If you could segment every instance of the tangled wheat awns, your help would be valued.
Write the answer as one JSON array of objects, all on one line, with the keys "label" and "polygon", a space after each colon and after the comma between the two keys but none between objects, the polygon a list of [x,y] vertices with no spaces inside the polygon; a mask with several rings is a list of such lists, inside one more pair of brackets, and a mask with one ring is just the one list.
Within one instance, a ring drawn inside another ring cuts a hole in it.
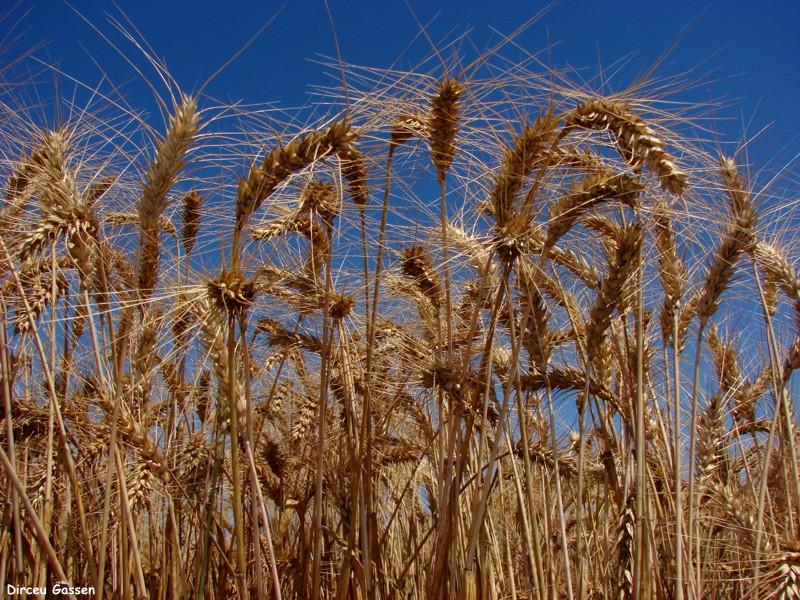
[{"label": "tangled wheat awns", "polygon": [[581,88],[525,83],[500,61],[487,78],[387,72],[380,90],[348,85],[348,109],[315,122],[305,115],[266,127],[262,114],[239,109],[234,123],[205,99],[180,95],[157,136],[136,121],[107,128],[87,110],[55,129],[2,127],[4,201],[0,209],[0,303],[4,320],[0,340],[3,504],[0,567],[4,580],[44,585],[57,579],[94,586],[107,597],[198,598],[797,598],[800,504],[792,374],[800,365],[800,288],[790,234],[782,237],[741,161],[684,141],[693,123],[628,93],[606,98]]}]

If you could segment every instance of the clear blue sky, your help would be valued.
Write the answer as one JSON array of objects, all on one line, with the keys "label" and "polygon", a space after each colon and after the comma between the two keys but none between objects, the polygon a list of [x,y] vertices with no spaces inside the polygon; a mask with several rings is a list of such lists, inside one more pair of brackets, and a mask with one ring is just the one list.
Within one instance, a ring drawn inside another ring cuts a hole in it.
[{"label": "clear blue sky", "polygon": [[[518,38],[519,45],[534,52],[546,48],[548,38],[555,43],[550,56],[554,66],[584,68],[588,78],[600,64],[608,67],[621,58],[637,53],[617,82],[620,87],[647,68],[680,37],[679,44],[658,73],[665,76],[695,68],[692,79],[710,82],[690,92],[691,100],[722,99],[731,106],[718,114],[729,120],[716,124],[726,141],[736,141],[774,123],[754,147],[753,163],[769,164],[777,154],[786,161],[797,152],[800,139],[800,1],[639,2],[563,0]],[[280,13],[260,37],[206,89],[209,95],[226,100],[294,106],[305,103],[310,84],[332,83],[331,74],[313,60],[336,53],[323,0],[260,1],[230,0],[123,0],[118,5],[168,66],[185,91],[195,89],[276,13]],[[123,85],[133,106],[145,109],[153,105],[146,89],[107,42],[61,0],[22,1],[11,17],[0,23],[0,35],[15,25],[13,50],[18,53],[43,41],[47,43],[35,53],[84,83],[95,84],[101,79],[98,63],[117,85]],[[399,66],[412,67],[431,49],[423,38],[406,48],[420,29],[404,1],[329,0],[344,59],[355,64],[386,68],[399,58]],[[493,30],[510,33],[544,6],[544,2],[408,0],[421,22],[431,22],[430,35],[438,43],[470,30],[470,43],[461,48],[469,56],[499,40]],[[74,0],[71,5],[142,65],[142,59],[107,21],[107,15],[121,16],[111,2]],[[509,48],[504,54],[521,59],[522,52]]]}]

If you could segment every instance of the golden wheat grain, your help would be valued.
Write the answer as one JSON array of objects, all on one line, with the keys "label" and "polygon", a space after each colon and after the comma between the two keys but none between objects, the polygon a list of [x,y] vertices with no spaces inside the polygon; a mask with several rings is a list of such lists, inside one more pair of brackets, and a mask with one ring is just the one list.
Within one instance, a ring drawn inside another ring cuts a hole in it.
[{"label": "golden wheat grain", "polygon": [[183,228],[181,234],[181,239],[186,255],[191,255],[200,227],[202,211],[203,199],[200,193],[196,191],[192,191],[184,196],[183,202],[184,206],[183,217]]},{"label": "golden wheat grain", "polygon": [[455,154],[455,139],[459,117],[459,102],[463,93],[463,85],[454,79],[445,79],[439,86],[437,93],[431,99],[431,110],[428,122],[428,132],[432,161],[438,172],[439,177],[443,178],[449,169]]},{"label": "golden wheat grain", "polygon": [[568,114],[566,120],[567,126],[612,131],[622,156],[631,165],[638,168],[646,165],[657,174],[664,190],[676,194],[682,194],[687,188],[688,176],[678,168],[674,159],[663,149],[664,143],[654,130],[647,125],[645,121],[631,111],[625,103],[603,99],[595,99],[581,105]]},{"label": "golden wheat grain", "polygon": [[610,263],[609,275],[603,282],[589,316],[586,327],[586,345],[591,360],[599,349],[611,321],[611,316],[613,312],[619,305],[625,283],[632,274],[636,267],[636,260],[642,240],[642,229],[636,225],[631,225],[626,228]]},{"label": "golden wheat grain", "polygon": [[315,131],[292,141],[284,147],[277,147],[266,155],[261,165],[255,165],[251,168],[247,178],[239,181],[236,214],[237,231],[243,229],[251,214],[258,210],[262,202],[274,192],[276,188],[292,174],[319,160],[336,153],[348,151],[357,136],[346,119],[334,123],[325,130]]},{"label": "golden wheat grain", "polygon": [[190,97],[183,97],[171,118],[167,132],[163,139],[159,142],[154,159],[149,166],[144,179],[142,195],[137,207],[140,225],[139,256],[137,270],[137,284],[140,294],[147,298],[152,292],[158,276],[158,264],[160,249],[160,219],[168,203],[167,195],[184,165],[184,160],[198,128],[198,116],[195,100]]},{"label": "golden wheat grain", "polygon": [[491,213],[501,228],[513,214],[511,209],[521,190],[525,180],[551,145],[556,136],[556,127],[559,120],[553,116],[553,112],[549,111],[536,119],[533,124],[525,126],[519,134],[515,135],[510,146],[504,148],[500,171],[495,177],[494,185],[490,197]]}]

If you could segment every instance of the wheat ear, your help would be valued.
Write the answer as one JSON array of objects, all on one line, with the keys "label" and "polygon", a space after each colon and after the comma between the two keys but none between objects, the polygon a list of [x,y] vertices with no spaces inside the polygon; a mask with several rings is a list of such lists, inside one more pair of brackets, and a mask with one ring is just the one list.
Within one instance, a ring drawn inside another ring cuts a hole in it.
[{"label": "wheat ear", "polygon": [[158,145],[155,158],[148,168],[143,185],[143,193],[137,209],[140,225],[139,259],[137,273],[137,281],[139,292],[142,297],[147,297],[152,293],[158,274],[158,264],[160,249],[160,219],[167,205],[167,195],[184,165],[184,158],[198,129],[198,117],[195,100],[190,97],[183,97],[170,121],[167,133]]},{"label": "wheat ear", "polygon": [[236,213],[236,231],[242,231],[251,214],[259,208],[262,202],[274,192],[276,188],[292,174],[314,162],[335,153],[346,153],[357,136],[351,127],[348,119],[335,122],[326,129],[312,132],[304,136],[293,140],[285,146],[276,147],[266,156],[261,165],[252,166],[247,178],[239,180]]},{"label": "wheat ear", "polygon": [[675,194],[682,194],[687,189],[688,175],[679,169],[673,157],[664,150],[664,143],[655,131],[640,117],[631,111],[624,102],[601,99],[594,99],[574,109],[566,118],[567,128],[578,127],[599,130],[608,130],[613,134],[622,157],[636,169],[646,165],[659,176],[662,189]]},{"label": "wheat ear", "polygon": [[446,79],[440,85],[438,91],[431,99],[431,111],[429,119],[429,140],[432,160],[440,178],[444,178],[451,165],[456,150],[455,141],[459,116],[459,100],[463,91],[462,85],[454,79]]},{"label": "wheat ear", "polygon": [[490,204],[492,213],[499,226],[503,226],[512,214],[511,209],[514,202],[523,186],[525,179],[531,172],[555,138],[556,126],[558,121],[549,111],[536,119],[533,124],[525,126],[521,132],[515,136],[511,144],[504,149],[500,172],[495,176],[494,183],[490,196]]}]

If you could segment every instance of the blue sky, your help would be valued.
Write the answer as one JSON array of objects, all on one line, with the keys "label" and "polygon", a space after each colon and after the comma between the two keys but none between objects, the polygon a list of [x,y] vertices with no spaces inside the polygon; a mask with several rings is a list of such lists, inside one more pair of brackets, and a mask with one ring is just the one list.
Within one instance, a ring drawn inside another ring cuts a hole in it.
[{"label": "blue sky", "polygon": [[[607,68],[619,60],[636,53],[613,87],[621,88],[678,41],[678,45],[657,73],[664,76],[694,69],[689,78],[708,82],[691,91],[688,98],[698,101],[723,100],[728,106],[717,113],[722,120],[717,125],[727,141],[738,141],[772,123],[755,146],[764,156],[752,155],[750,160],[767,163],[776,156],[791,157],[800,135],[800,39],[795,28],[800,21],[800,1],[639,2],[565,0],[555,5],[516,40],[521,47],[531,51],[544,50],[550,39],[554,45],[542,58],[558,67],[573,66],[590,78],[600,64]],[[195,90],[274,15],[275,19],[239,58],[216,77],[206,90],[209,95],[225,100],[295,106],[306,102],[310,84],[332,84],[331,73],[315,62],[321,56],[336,55],[329,20],[322,0],[288,1],[139,0],[119,2],[119,7],[167,65],[185,90]],[[361,65],[414,67],[431,49],[424,37],[413,41],[419,29],[416,19],[429,24],[429,36],[438,43],[470,30],[469,41],[462,45],[462,54],[470,56],[500,39],[493,30],[510,33],[546,5],[538,2],[409,0],[416,17],[403,1],[328,0],[345,61]],[[147,108],[152,97],[119,55],[76,11],[98,28],[141,65],[142,59],[107,21],[108,14],[123,20],[119,9],[109,2],[74,0],[71,7],[58,0],[25,1],[0,25],[0,34],[15,26],[12,55],[45,42],[34,54],[84,83],[97,84],[102,69],[116,85],[122,85],[136,108]],[[509,48],[504,55],[521,59],[522,51]]]}]

